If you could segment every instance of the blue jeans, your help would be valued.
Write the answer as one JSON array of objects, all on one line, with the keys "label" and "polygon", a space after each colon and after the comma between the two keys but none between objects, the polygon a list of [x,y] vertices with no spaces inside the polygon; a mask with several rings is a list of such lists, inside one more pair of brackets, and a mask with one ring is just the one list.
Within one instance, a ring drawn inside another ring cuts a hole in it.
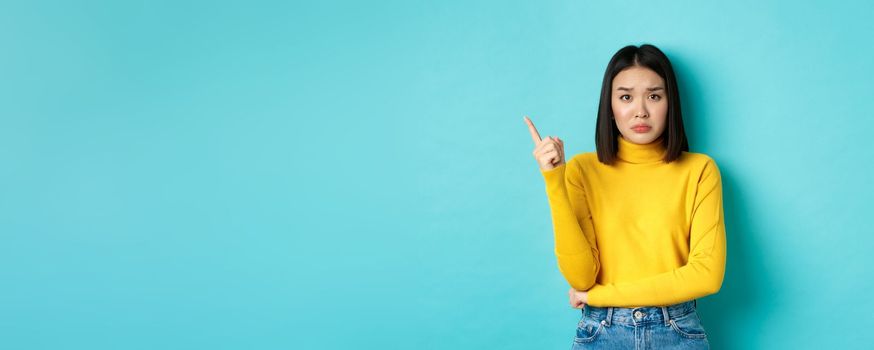
[{"label": "blue jeans", "polygon": [[663,307],[641,307],[633,308],[584,306],[581,319],[578,324],[572,350],[581,349],[634,349],[638,350],[659,349],[710,349],[706,333],[697,314],[697,299],[685,302]]}]

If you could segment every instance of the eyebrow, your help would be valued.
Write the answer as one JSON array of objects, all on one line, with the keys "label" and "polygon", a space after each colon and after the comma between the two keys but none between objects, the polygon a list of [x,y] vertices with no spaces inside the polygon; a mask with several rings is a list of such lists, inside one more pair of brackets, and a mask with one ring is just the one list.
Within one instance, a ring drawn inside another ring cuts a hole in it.
[{"label": "eyebrow", "polygon": [[[648,91],[653,91],[662,90],[665,88],[659,86],[655,87],[647,88]],[[631,91],[634,89],[632,88],[622,87],[618,87],[617,90]]]}]

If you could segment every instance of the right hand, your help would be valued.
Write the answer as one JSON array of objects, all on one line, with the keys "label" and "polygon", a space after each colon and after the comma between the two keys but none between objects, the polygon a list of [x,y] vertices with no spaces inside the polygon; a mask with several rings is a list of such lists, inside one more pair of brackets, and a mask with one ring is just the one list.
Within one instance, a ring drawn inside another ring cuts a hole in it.
[{"label": "right hand", "polygon": [[541,138],[531,120],[526,116],[524,116],[524,120],[528,126],[532,139],[535,145],[533,153],[534,157],[542,170],[551,170],[565,163],[563,147],[563,141],[559,138],[552,136],[548,136],[544,139]]},{"label": "right hand", "polygon": [[569,303],[572,308],[582,309],[587,303],[587,297],[588,291],[578,291],[571,287],[569,291]]}]

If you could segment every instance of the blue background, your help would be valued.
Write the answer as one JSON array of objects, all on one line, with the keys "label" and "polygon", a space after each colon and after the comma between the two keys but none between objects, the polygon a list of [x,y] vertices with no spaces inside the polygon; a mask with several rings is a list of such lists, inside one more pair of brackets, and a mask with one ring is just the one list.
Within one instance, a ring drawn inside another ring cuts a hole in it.
[{"label": "blue background", "polygon": [[653,43],[666,52],[678,73],[691,151],[711,154],[723,173],[729,262],[722,291],[699,301],[699,310],[713,346],[719,349],[858,348],[872,341],[871,254],[872,142],[872,4],[860,1],[695,2],[393,1],[369,2],[141,1],[1,2],[0,10],[0,349],[339,349],[343,348],[502,349],[569,349],[580,312],[567,306],[567,286],[555,264],[548,204],[522,115],[530,115],[544,136],[557,135],[566,140],[567,156],[594,150],[595,115],[602,74],[612,54],[626,44]]}]

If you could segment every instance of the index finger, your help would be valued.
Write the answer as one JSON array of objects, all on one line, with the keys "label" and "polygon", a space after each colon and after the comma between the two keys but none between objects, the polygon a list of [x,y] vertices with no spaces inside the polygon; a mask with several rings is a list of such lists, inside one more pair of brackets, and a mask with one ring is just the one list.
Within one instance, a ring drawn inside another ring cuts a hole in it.
[{"label": "index finger", "polygon": [[535,144],[539,144],[542,140],[532,121],[526,116],[523,117],[523,118],[528,126],[532,139],[533,140]]}]

